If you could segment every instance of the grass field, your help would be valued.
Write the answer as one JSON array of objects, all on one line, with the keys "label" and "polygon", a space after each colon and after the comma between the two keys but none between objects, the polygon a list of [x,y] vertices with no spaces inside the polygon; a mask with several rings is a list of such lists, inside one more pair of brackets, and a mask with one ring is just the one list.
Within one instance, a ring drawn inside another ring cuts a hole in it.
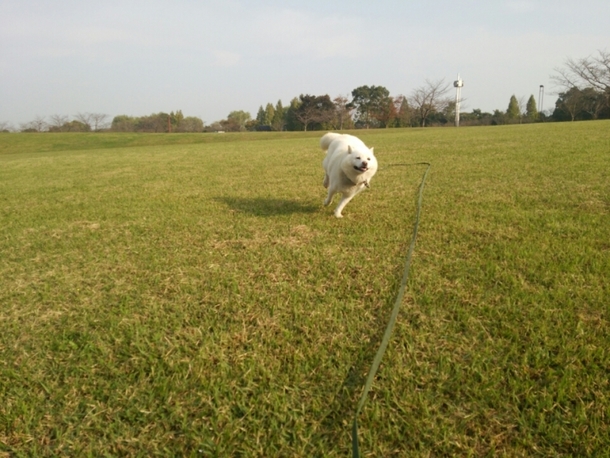
[{"label": "grass field", "polygon": [[424,192],[422,219],[407,293],[398,323],[369,398],[359,418],[361,450],[365,456],[610,456],[610,121],[465,128],[360,131],[356,134],[375,149],[381,167],[370,188],[348,204],[340,221],[323,205],[320,133],[184,134],[0,134],[0,456],[138,456],[343,457],[349,455],[351,417],[398,289],[413,222],[417,189],[424,169],[420,166],[383,167],[388,164],[427,161],[433,165]]}]

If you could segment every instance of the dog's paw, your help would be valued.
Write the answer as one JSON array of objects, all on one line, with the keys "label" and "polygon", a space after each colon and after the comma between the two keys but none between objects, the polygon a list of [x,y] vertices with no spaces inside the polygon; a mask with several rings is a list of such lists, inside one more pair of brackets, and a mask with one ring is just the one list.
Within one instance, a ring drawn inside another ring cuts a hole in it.
[{"label": "dog's paw", "polygon": [[367,179],[365,182],[364,180],[364,185],[366,188],[370,188],[370,183]]},{"label": "dog's paw", "polygon": [[337,218],[343,218],[343,215],[340,213],[334,213],[334,216]]}]

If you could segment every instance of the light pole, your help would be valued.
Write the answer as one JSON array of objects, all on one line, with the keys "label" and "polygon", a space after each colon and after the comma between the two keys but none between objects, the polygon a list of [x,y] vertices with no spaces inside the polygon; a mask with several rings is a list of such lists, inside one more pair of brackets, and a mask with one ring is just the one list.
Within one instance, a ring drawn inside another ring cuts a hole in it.
[{"label": "light pole", "polygon": [[460,111],[461,93],[461,89],[463,86],[463,82],[458,73],[458,77],[456,81],[454,81],[454,86],[456,89],[455,115],[455,126],[459,128],[460,116]]},{"label": "light pole", "polygon": [[539,112],[542,113],[543,109],[543,105],[544,89],[544,85],[540,85],[539,90]]}]

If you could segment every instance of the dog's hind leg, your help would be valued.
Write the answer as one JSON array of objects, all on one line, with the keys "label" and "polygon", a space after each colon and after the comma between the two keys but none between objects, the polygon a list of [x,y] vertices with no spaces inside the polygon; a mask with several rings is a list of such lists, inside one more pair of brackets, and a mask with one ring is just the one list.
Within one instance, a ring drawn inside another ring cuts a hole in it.
[{"label": "dog's hind leg", "polygon": [[336,191],[331,188],[331,189],[328,190],[328,193],[326,198],[323,203],[325,207],[326,206],[330,205],[336,192]]},{"label": "dog's hind leg", "polygon": [[323,186],[326,188],[328,188],[329,184],[329,178],[328,174],[325,174],[325,177],[323,181]]}]

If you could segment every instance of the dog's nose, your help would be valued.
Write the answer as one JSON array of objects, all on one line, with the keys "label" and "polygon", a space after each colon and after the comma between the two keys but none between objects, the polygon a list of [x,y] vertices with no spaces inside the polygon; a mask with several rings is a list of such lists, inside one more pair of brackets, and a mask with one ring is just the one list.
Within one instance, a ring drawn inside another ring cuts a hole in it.
[{"label": "dog's nose", "polygon": [[368,163],[366,161],[362,161],[362,167],[367,167]]}]

